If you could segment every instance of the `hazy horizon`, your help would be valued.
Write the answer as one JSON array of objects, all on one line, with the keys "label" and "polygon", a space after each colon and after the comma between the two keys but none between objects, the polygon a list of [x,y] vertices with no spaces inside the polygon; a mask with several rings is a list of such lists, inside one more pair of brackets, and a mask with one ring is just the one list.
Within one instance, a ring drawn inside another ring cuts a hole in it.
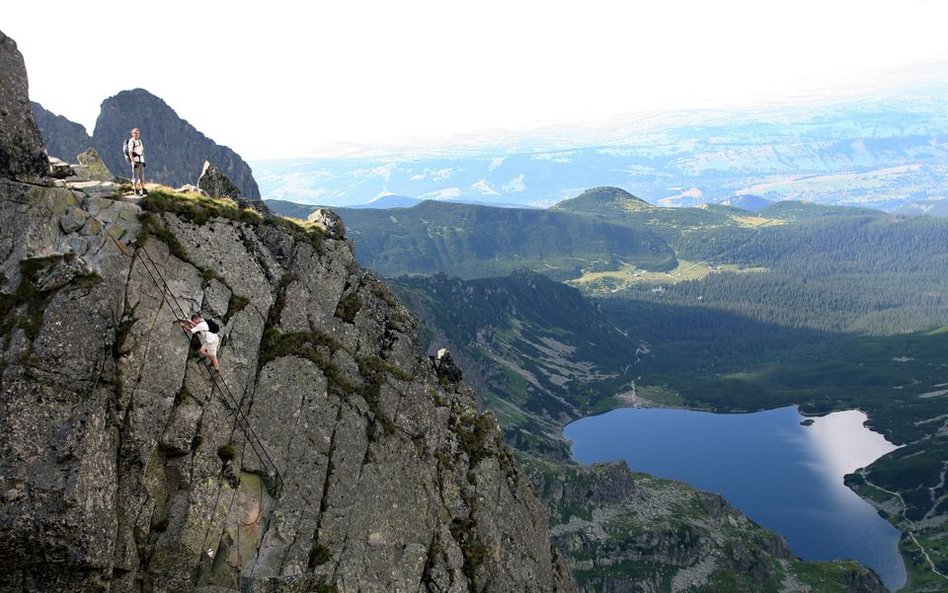
[{"label": "hazy horizon", "polygon": [[[133,8],[108,0],[87,11],[70,11],[73,5],[49,6],[57,18],[40,18],[32,7],[19,2],[5,8],[2,31],[17,42],[29,72],[30,99],[92,131],[102,101],[125,89],[143,88],[163,99],[183,118],[217,142],[252,160],[314,156],[340,145],[383,147],[445,142],[499,130],[502,134],[685,109],[714,109],[817,97],[880,93],[899,88],[901,74],[915,72],[929,79],[948,79],[948,40],[941,31],[948,9],[943,3],[915,0],[895,4],[886,0],[822,2],[806,0],[762,4],[748,0],[683,1],[648,6],[596,1],[575,5],[489,0],[474,5],[415,0],[396,4],[367,0],[335,5],[301,5],[279,0],[260,6],[228,5],[225,11],[214,3],[140,1]],[[135,41],[135,51],[120,51],[122,36]],[[76,30],[88,31],[77,41]]]}]

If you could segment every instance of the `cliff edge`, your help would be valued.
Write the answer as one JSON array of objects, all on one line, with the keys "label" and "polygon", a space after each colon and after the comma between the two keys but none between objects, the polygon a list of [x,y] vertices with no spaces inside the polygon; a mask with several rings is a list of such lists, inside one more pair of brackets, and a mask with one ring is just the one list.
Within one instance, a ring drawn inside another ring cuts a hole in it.
[{"label": "cliff edge", "polygon": [[[3,175],[0,186],[0,306],[3,312],[0,336],[0,591],[317,591],[362,592],[574,591],[574,585],[550,545],[546,514],[529,481],[503,443],[494,418],[477,410],[474,392],[421,354],[414,319],[381,282],[355,264],[350,243],[339,233],[260,216],[222,201],[158,190],[139,202],[91,192],[84,181],[63,184],[25,183]],[[196,310],[221,322],[221,379],[215,380],[174,320]]]}]

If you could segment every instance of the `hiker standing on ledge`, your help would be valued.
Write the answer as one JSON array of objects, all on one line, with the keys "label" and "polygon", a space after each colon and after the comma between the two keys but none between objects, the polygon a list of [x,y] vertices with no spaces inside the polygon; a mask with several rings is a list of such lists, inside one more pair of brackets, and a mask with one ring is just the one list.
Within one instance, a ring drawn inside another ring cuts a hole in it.
[{"label": "hiker standing on ledge", "polygon": [[179,320],[178,323],[181,328],[189,337],[197,334],[202,344],[199,350],[200,356],[210,361],[211,366],[213,367],[215,379],[220,377],[219,362],[217,356],[218,347],[220,342],[219,336],[215,333],[211,331],[208,324],[198,313],[191,315],[190,320]]},{"label": "hiker standing on ledge", "polygon": [[140,131],[137,127],[131,130],[131,137],[127,142],[128,159],[132,166],[132,184],[135,195],[139,195],[143,196],[147,195],[144,184],[145,159],[144,156],[143,144],[140,138]]}]

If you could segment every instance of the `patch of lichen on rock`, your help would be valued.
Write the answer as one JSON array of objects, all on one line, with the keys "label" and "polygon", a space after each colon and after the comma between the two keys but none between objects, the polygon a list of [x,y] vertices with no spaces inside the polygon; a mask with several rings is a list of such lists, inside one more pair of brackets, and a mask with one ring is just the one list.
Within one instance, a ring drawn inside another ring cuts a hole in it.
[{"label": "patch of lichen on rock", "polygon": [[78,288],[86,287],[101,281],[99,275],[81,270],[76,264],[76,257],[72,254],[27,259],[20,262],[20,282],[13,294],[0,294],[0,334],[7,337],[15,327],[21,328],[30,340],[35,340],[42,326],[44,314],[48,305],[59,291],[67,287]]}]

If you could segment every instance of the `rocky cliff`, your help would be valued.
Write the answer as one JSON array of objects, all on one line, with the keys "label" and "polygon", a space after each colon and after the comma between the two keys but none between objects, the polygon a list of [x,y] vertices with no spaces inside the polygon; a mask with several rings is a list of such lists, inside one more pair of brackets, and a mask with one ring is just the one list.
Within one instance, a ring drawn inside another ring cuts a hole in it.
[{"label": "rocky cliff", "polygon": [[[473,393],[463,385],[440,381],[429,359],[420,357],[413,320],[382,284],[353,264],[350,245],[312,230],[281,229],[203,202],[182,207],[186,199],[157,192],[142,205],[86,196],[77,191],[3,182],[0,194],[3,223],[18,230],[3,241],[4,317],[0,445],[4,506],[0,513],[1,591],[214,590],[212,586],[301,591],[332,584],[340,591],[568,591],[568,580],[556,570],[546,531],[546,517],[526,479],[501,442],[495,421],[477,411]],[[173,321],[194,309],[223,320],[222,379],[215,384]]]},{"label": "rocky cliff", "polygon": [[28,83],[23,56],[19,51],[14,40],[0,32],[0,93],[0,177],[6,177],[29,180],[45,177],[49,168],[40,133],[31,115],[28,88]]},{"label": "rocky cliff", "polygon": [[550,462],[528,457],[527,464],[550,514],[552,539],[570,562],[581,592],[641,593],[665,591],[693,591],[811,593],[837,591],[849,593],[883,593],[887,591],[876,574],[853,561],[805,562],[795,556],[782,538],[760,527],[716,494],[698,491],[684,484],[630,471],[624,463],[596,464],[588,466]]},{"label": "rocky cliff", "polygon": [[[414,320],[383,284],[354,263],[351,245],[338,232],[266,218],[220,201],[157,190],[140,202],[103,194],[101,182],[19,183],[4,170],[0,183],[0,350],[0,591],[138,591],[363,592],[572,591],[574,586],[550,546],[546,515],[522,469],[510,455],[491,416],[478,411],[473,392],[421,354]],[[221,322],[221,378],[215,381],[174,320],[198,309]]]},{"label": "rocky cliff", "polygon": [[145,148],[147,165],[146,180],[176,187],[186,184],[196,184],[201,174],[203,163],[208,161],[223,171],[236,185],[244,197],[260,199],[260,192],[249,165],[230,148],[218,145],[181,117],[161,99],[142,89],[121,92],[103,101],[93,135],[93,145],[105,161],[110,170],[120,175],[130,176],[121,153],[121,144],[133,127],[140,127]]}]

